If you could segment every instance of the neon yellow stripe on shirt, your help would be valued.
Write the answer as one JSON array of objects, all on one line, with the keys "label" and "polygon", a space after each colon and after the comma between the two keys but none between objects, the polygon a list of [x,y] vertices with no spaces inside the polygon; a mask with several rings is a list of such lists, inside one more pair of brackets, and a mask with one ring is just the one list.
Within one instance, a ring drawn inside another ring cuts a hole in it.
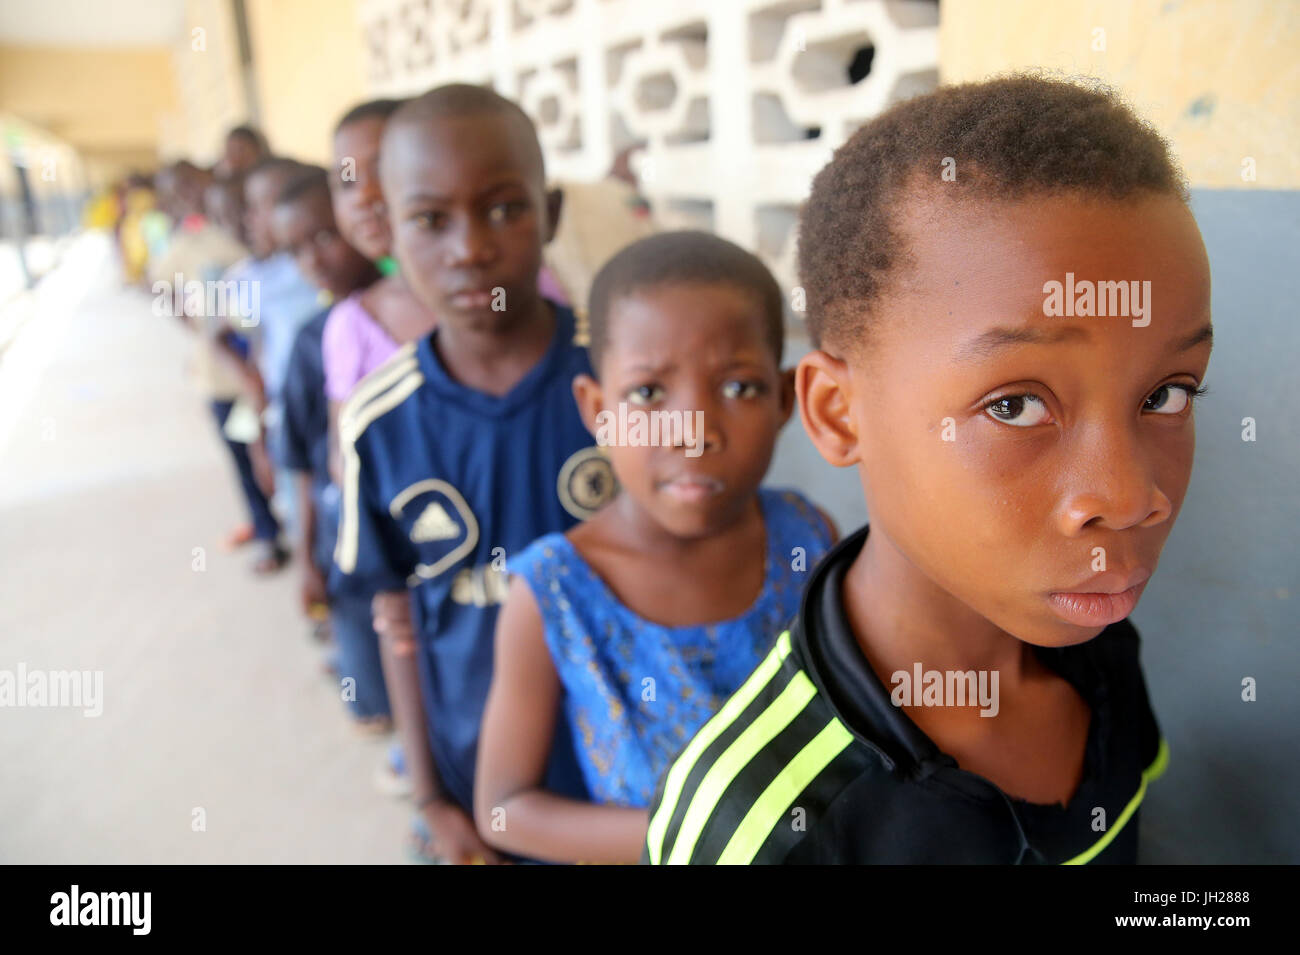
[{"label": "neon yellow stripe on shirt", "polygon": [[1063,863],[1065,865],[1082,865],[1088,863],[1107,847],[1137,810],[1144,798],[1148,783],[1160,777],[1168,766],[1169,752],[1166,741],[1161,738],[1157,754],[1152,764],[1143,771],[1138,789],[1114,824],[1097,843],[1081,854]]},{"label": "neon yellow stripe on shirt", "polygon": [[666,831],[675,811],[686,781],[703,752],[727,729],[774,678],[791,649],[789,630],[781,634],[772,650],[740,688],[698,732],[669,770],[658,810],[650,821],[647,836],[647,849],[650,863],[656,865],[660,863]]},{"label": "neon yellow stripe on shirt", "polygon": [[701,834],[727,787],[764,747],[794,720],[816,694],[816,688],[805,672],[800,669],[781,693],[737,738],[722,754],[710,769],[697,789],[683,819],[667,864],[685,864],[689,861]]},{"label": "neon yellow stripe on shirt", "polygon": [[750,863],[795,799],[852,740],[852,735],[838,719],[832,718],[826,725],[772,781],[746,815],[728,843],[718,861],[720,865],[746,865]]}]

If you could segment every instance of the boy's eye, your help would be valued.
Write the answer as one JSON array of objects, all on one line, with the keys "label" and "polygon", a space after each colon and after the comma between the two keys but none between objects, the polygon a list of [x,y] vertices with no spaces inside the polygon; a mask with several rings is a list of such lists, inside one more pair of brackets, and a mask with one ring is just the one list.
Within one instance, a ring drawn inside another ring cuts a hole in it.
[{"label": "boy's eye", "polygon": [[415,214],[412,218],[420,228],[430,230],[436,230],[441,228],[445,223],[445,215],[440,212],[429,211]]},{"label": "boy's eye", "polygon": [[723,387],[723,396],[728,399],[745,399],[755,397],[761,394],[764,386],[757,382],[736,380],[727,382]]},{"label": "boy's eye", "polygon": [[1166,415],[1176,415],[1182,413],[1192,402],[1193,397],[1203,392],[1186,385],[1166,384],[1157,389],[1144,401],[1143,411]]},{"label": "boy's eye", "polygon": [[630,390],[627,395],[629,403],[641,405],[653,404],[663,398],[664,391],[659,385],[648,384],[639,386]]},{"label": "boy's eye", "polygon": [[503,224],[518,217],[526,207],[526,203],[518,200],[512,200],[498,203],[488,209],[488,220],[495,225]]},{"label": "boy's eye", "polygon": [[1048,423],[1052,420],[1045,403],[1040,399],[1031,395],[1015,395],[998,399],[985,406],[985,411],[996,420],[1017,427],[1029,427]]}]

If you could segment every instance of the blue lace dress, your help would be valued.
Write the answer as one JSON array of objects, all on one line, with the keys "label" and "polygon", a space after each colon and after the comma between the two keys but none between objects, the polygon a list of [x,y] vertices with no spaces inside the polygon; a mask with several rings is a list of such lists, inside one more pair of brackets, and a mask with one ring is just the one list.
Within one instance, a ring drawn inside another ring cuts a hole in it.
[{"label": "blue lace dress", "polygon": [[689,739],[750,674],[797,611],[805,580],[831,544],[827,526],[807,499],[793,490],[760,489],[759,496],[767,532],[764,585],[755,603],[739,617],[713,624],[670,627],[647,621],[622,604],[562,533],[543,536],[509,562],[509,570],[525,579],[537,600],[544,626],[545,639],[564,690],[564,708],[575,739],[578,758],[594,802],[641,808],[649,806],[659,776]]}]

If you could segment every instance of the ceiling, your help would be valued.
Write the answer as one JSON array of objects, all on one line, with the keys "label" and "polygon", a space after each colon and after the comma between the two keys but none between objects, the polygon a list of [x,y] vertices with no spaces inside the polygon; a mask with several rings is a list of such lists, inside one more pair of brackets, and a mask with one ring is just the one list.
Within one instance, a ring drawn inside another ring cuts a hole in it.
[{"label": "ceiling", "polygon": [[15,0],[5,0],[0,6],[0,44],[11,45],[90,47],[121,47],[166,45],[181,39],[185,26],[185,0]]}]

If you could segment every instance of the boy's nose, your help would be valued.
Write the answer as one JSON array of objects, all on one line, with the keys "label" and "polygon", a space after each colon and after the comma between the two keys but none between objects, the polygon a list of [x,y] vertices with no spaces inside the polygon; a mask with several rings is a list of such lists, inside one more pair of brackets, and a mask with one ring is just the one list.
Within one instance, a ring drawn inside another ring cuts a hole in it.
[{"label": "boy's nose", "polygon": [[455,226],[449,242],[449,254],[452,265],[477,265],[489,263],[494,258],[495,248],[490,227],[485,223],[481,223],[477,217],[468,217]]},{"label": "boy's nose", "polygon": [[377,176],[363,175],[358,177],[357,190],[359,194],[359,201],[365,205],[375,209],[378,214],[383,215],[384,211],[382,207],[383,199],[379,181]]},{"label": "boy's nose", "polygon": [[665,404],[664,410],[680,412],[682,423],[681,434],[675,443],[678,448],[693,444],[700,448],[702,453],[716,453],[726,448],[726,439],[721,417],[706,388],[697,389],[689,388],[679,390],[676,400]]},{"label": "boy's nose", "polygon": [[1113,530],[1153,526],[1169,519],[1172,513],[1172,502],[1160,487],[1145,451],[1132,435],[1112,435],[1090,447],[1078,449],[1079,460],[1087,462],[1074,477],[1060,502],[1057,517],[1059,528],[1068,536],[1074,536],[1086,529],[1099,527]]}]

